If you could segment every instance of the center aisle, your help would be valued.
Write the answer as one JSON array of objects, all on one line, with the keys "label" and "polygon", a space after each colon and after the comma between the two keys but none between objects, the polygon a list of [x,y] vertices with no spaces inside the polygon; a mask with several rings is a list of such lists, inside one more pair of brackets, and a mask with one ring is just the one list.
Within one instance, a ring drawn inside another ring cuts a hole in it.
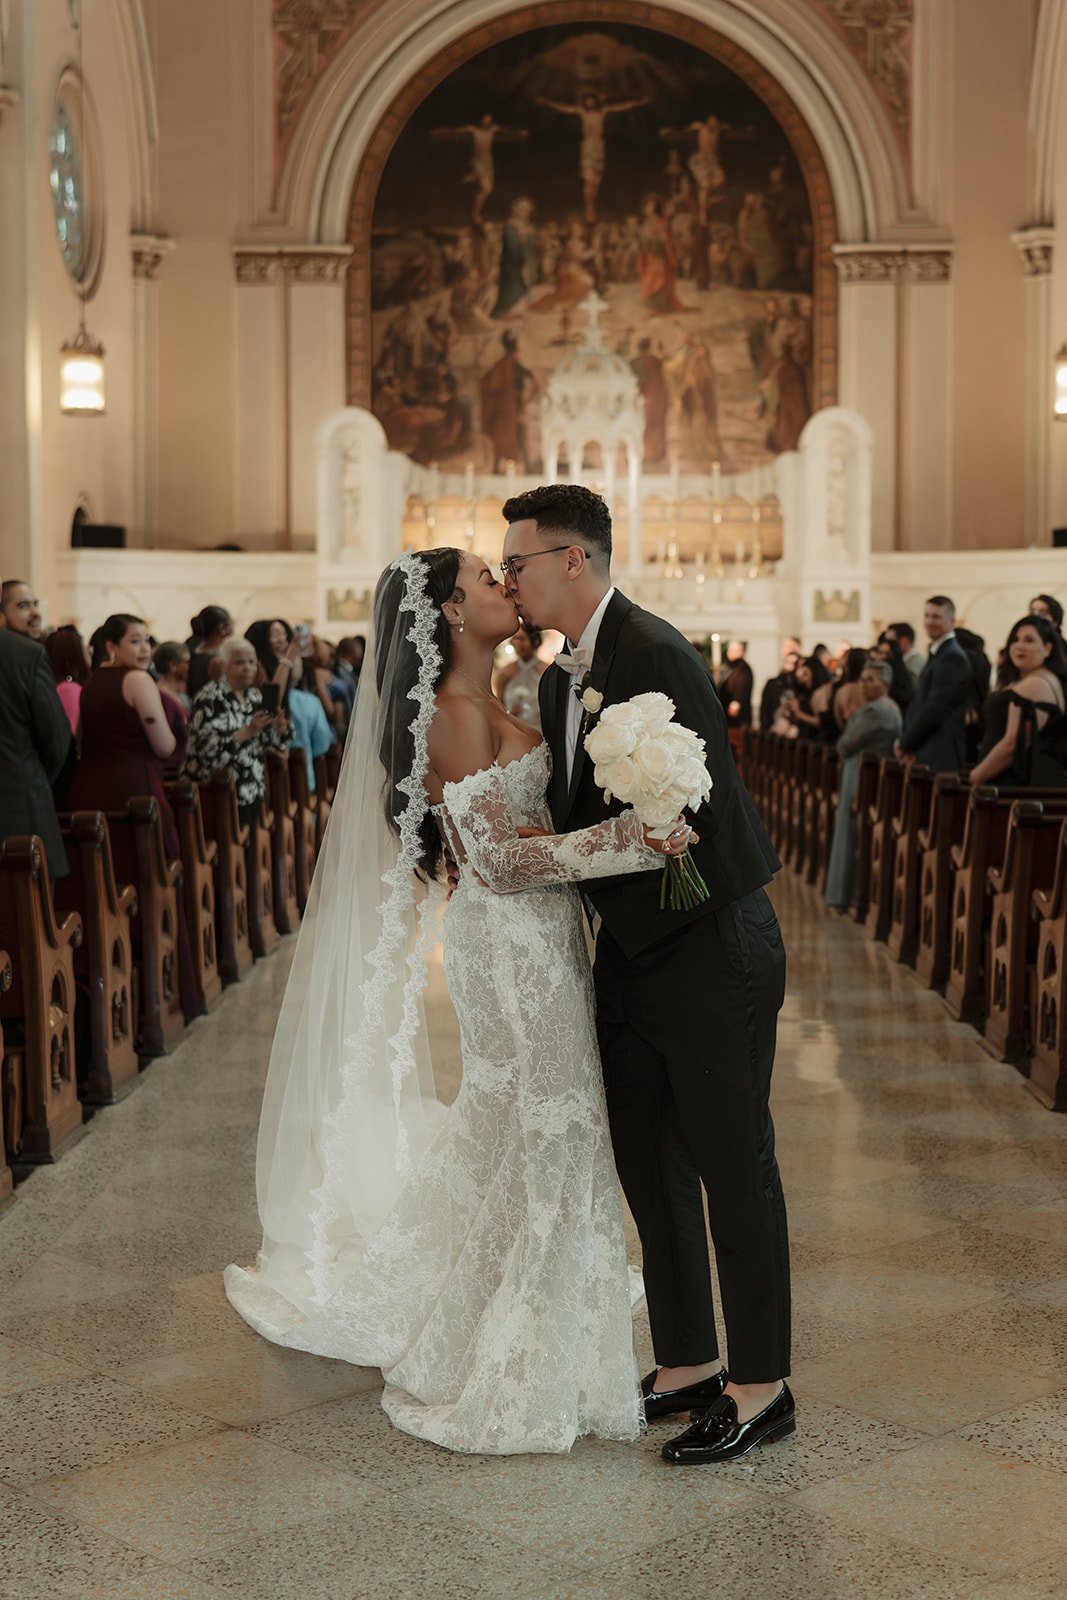
[{"label": "center aisle", "polygon": [[[813,893],[786,872],[773,887],[791,961],[773,1101],[794,1251],[796,1437],[731,1468],[670,1469],[658,1452],[685,1419],[656,1423],[638,1445],[581,1443],[570,1458],[458,1458],[393,1431],[379,1407],[380,1375],[262,1343],[222,1297],[222,1266],[253,1257],[259,1239],[253,1184],[261,1085],[293,940],[256,968],[168,1059],[152,1065],[128,1100],[97,1115],[90,1135],[53,1167],[33,1174],[0,1218],[0,1587],[24,1600],[341,1600],[385,1596],[704,1600],[907,1600],[1048,1600],[1062,1595],[1067,1529],[1056,1510],[1067,1496],[1067,1120],[1044,1111],[941,1005],[846,920],[829,920]],[[455,1031],[437,971],[430,1006],[434,1026]],[[637,1322],[642,1371],[652,1364],[646,1319]]]}]

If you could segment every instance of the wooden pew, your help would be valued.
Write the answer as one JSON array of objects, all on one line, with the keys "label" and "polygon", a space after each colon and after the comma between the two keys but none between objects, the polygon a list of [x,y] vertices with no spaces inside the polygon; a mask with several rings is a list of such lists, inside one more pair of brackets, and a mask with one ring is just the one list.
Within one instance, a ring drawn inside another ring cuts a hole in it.
[{"label": "wooden pew", "polygon": [[257,959],[261,959],[273,952],[280,940],[274,918],[273,859],[272,832],[275,818],[262,800],[249,826],[249,845],[246,855],[248,871],[248,905],[249,939],[253,955]]},{"label": "wooden pew", "polygon": [[[313,763],[316,782],[316,829],[315,850],[316,860],[322,851],[326,829],[336,792],[336,775],[331,779],[330,773],[333,768],[328,766],[328,756],[315,757]],[[337,754],[337,771],[339,774],[339,746],[335,746],[330,755]]]},{"label": "wooden pew", "polygon": [[316,859],[316,843],[318,796],[309,789],[306,753],[303,749],[293,749],[288,752],[290,791],[296,808],[295,831],[295,885],[297,903],[301,918],[306,910]]},{"label": "wooden pew", "polygon": [[1031,982],[1038,948],[1038,924],[1031,914],[1034,891],[1051,891],[1055,876],[1063,818],[1036,801],[1016,801],[1012,804],[1003,862],[989,868],[988,884],[992,907],[987,963],[986,1038],[1005,1060],[1021,1067],[1030,1059],[1032,1043]]},{"label": "wooden pew", "polygon": [[989,926],[989,869],[1003,864],[1012,806],[1015,800],[1036,801],[1057,812],[1067,811],[1067,791],[1003,789],[985,785],[972,787],[962,841],[950,852],[955,871],[952,898],[950,960],[944,999],[953,1017],[980,1026],[986,1014],[986,931]]},{"label": "wooden pew", "polygon": [[811,857],[809,861],[807,880],[820,895],[824,895],[836,820],[838,791],[841,761],[836,746],[823,746],[823,754],[817,780]]},{"label": "wooden pew", "polygon": [[950,967],[954,869],[952,849],[962,843],[970,797],[970,787],[967,778],[955,773],[943,773],[935,775],[928,824],[920,829],[917,842],[920,859],[919,930],[915,967],[917,975],[933,990],[943,993]]},{"label": "wooden pew", "polygon": [[[3,1092],[2,1065],[5,1059],[2,1020],[0,1016],[0,1207],[13,1194],[13,1175],[7,1162],[6,1143],[6,1120],[3,1115]],[[0,950],[0,997],[11,989],[13,976],[11,959],[5,950]]]},{"label": "wooden pew", "polygon": [[780,857],[784,863],[789,864],[791,842],[792,804],[794,776],[796,768],[799,741],[780,737],[777,774],[775,820],[775,846]]},{"label": "wooden pew", "polygon": [[182,863],[167,859],[158,804],[154,796],[136,796],[128,800],[124,810],[105,813],[116,859],[134,865],[138,907],[133,923],[135,960],[139,977],[140,1021],[138,1052],[148,1059],[167,1054],[183,1035],[185,1025],[179,988],[178,897],[182,890]]},{"label": "wooden pew", "polygon": [[761,744],[761,733],[758,728],[748,727],[743,730],[743,744],[742,759],[745,784],[761,817],[764,817],[763,785],[764,781],[764,754]]},{"label": "wooden pew", "polygon": [[182,860],[182,887],[200,1014],[209,1013],[221,998],[222,982],[218,959],[215,877],[218,852],[217,844],[206,837],[198,787],[188,779],[180,779],[165,788],[175,817]]},{"label": "wooden pew", "polygon": [[214,877],[217,944],[219,973],[224,984],[236,982],[252,967],[253,960],[249,931],[248,885],[245,849],[249,828],[241,823],[237,806],[235,778],[231,769],[220,769],[198,786],[205,836],[215,848]]},{"label": "wooden pew", "polygon": [[880,772],[880,760],[872,753],[866,750],[860,757],[856,792],[852,807],[855,823],[853,858],[852,895],[849,913],[852,919],[860,925],[865,925],[871,900],[871,813],[877,797]]},{"label": "wooden pew", "polygon": [[7,1146],[10,1158],[20,1164],[52,1163],[62,1147],[82,1126],[82,1110],[77,1093],[73,1028],[75,989],[73,951],[82,940],[82,921],[75,913],[56,920],[44,849],[38,836],[12,836],[0,847],[0,944],[12,953],[12,985],[0,998],[0,1017],[21,1024],[21,1049],[6,1046],[8,1059],[13,1059],[12,1084],[5,1086],[9,1106],[15,1107]]},{"label": "wooden pew", "polygon": [[136,1047],[137,1014],[135,988],[133,923],[138,903],[134,885],[116,885],[108,827],[102,812],[85,810],[59,817],[70,870],[55,886],[56,912],[76,912],[81,919],[85,936],[74,952],[74,968],[80,1003],[88,1009],[89,1061],[79,1064],[82,1100],[89,1105],[111,1104],[125,1096],[137,1081],[139,1062]]},{"label": "wooden pew", "polygon": [[729,727],[727,731],[729,744],[737,767],[743,781],[745,781],[745,735],[746,729],[742,727]]},{"label": "wooden pew", "polygon": [[807,839],[805,824],[810,815],[810,803],[818,762],[821,758],[821,746],[809,739],[798,739],[794,759],[789,800],[788,863],[798,875],[804,874],[807,857]]},{"label": "wooden pew", "polygon": [[892,757],[882,759],[875,799],[870,808],[869,877],[869,901],[865,927],[870,937],[877,941],[884,941],[889,931],[892,907],[895,842],[894,824],[899,816],[904,784],[903,763]]},{"label": "wooden pew", "polygon": [[268,798],[273,823],[271,829],[271,859],[274,922],[279,935],[295,932],[299,925],[300,917],[296,886],[296,831],[298,809],[290,793],[288,753],[273,749],[267,751],[265,766]]},{"label": "wooden pew", "polygon": [[1059,1111],[1067,1110],[1067,822],[1062,822],[1058,838],[1055,872],[1051,886],[1034,888],[1031,905],[1037,925],[1037,941],[1033,1013],[1033,1051],[1028,1082],[1032,1091],[1046,1107]]},{"label": "wooden pew", "polygon": [[887,945],[890,952],[900,963],[915,966],[919,940],[922,857],[920,835],[929,823],[935,776],[930,768],[911,762],[905,767],[903,791],[899,812],[893,823],[894,848],[892,893]]}]

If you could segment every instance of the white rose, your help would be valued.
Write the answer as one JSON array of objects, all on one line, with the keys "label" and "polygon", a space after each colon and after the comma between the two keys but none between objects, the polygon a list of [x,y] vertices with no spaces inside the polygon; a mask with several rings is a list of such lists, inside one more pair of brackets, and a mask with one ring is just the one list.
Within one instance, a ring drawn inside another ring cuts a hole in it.
[{"label": "white rose", "polygon": [[645,794],[634,800],[633,808],[642,823],[648,828],[665,828],[678,817],[680,809],[675,796],[658,797]]},{"label": "white rose", "polygon": [[633,754],[633,760],[645,785],[658,793],[674,784],[676,770],[679,765],[679,759],[663,738],[650,737],[639,742]]},{"label": "white rose", "polygon": [[586,711],[592,714],[599,712],[603,704],[603,693],[590,687],[581,694],[581,704]]},{"label": "white rose", "polygon": [[633,696],[629,704],[631,710],[639,717],[642,727],[651,734],[658,735],[665,732],[675,713],[675,704],[665,695],[658,692],[647,692]]},{"label": "white rose", "polygon": [[631,723],[623,719],[611,719],[610,713],[620,708],[609,706],[601,715],[596,727],[584,739],[585,749],[596,764],[608,763],[622,756],[628,756],[634,748],[637,736],[636,729]]},{"label": "white rose", "polygon": [[605,797],[608,801],[613,796],[626,804],[633,798],[638,786],[638,777],[637,770],[632,760],[625,754],[616,759],[602,764],[597,764],[594,770],[594,779],[597,785],[605,791]]}]

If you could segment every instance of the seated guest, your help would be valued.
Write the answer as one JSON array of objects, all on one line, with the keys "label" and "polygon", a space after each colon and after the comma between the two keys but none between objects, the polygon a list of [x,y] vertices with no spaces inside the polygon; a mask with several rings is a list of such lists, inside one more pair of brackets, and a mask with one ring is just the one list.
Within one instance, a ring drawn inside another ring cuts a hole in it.
[{"label": "seated guest", "polygon": [[336,732],[326,715],[315,689],[309,663],[304,661],[304,671],[293,682],[288,704],[288,715],[292,725],[292,747],[302,749],[305,753],[309,791],[315,793],[314,759],[330,750],[336,741]]},{"label": "seated guest", "polygon": [[223,664],[223,676],[206,684],[193,699],[184,772],[195,781],[207,780],[214,770],[231,768],[235,771],[238,809],[243,824],[252,821],[266,795],[265,755],[268,748],[285,748],[291,727],[284,712],[272,713],[263,709],[263,696],[254,683],[261,666],[252,642],[242,636],[229,636],[218,651]]},{"label": "seated guest", "polygon": [[191,707],[191,699],[188,690],[188,680],[191,658],[187,646],[177,641],[167,641],[157,646],[153,655],[153,664],[156,680],[161,692],[167,694],[176,701],[188,712]]},{"label": "seated guest", "polygon": [[1029,614],[1042,616],[1051,622],[1058,632],[1062,633],[1064,614],[1064,608],[1053,596],[1046,594],[1039,594],[1032,599],[1029,606]]},{"label": "seated guest", "polygon": [[233,633],[233,621],[229,612],[222,606],[208,605],[190,620],[191,637],[187,644],[190,656],[186,693],[191,699],[211,677],[218,674],[217,653],[223,641]]},{"label": "seated guest", "polygon": [[300,642],[286,621],[279,619],[260,619],[246,627],[244,638],[252,645],[257,657],[257,671],[254,681],[258,688],[270,683],[278,688],[278,706],[285,707],[291,679],[301,659]]},{"label": "seated guest", "polygon": [[842,758],[837,814],[827,872],[825,897],[828,907],[844,910],[850,905],[855,835],[855,820],[852,809],[856,793],[861,757],[866,750],[881,758],[891,755],[902,728],[901,708],[889,697],[893,671],[888,661],[868,660],[861,673],[859,683],[865,703],[850,716],[836,745]]},{"label": "seated guest", "polygon": [[0,617],[5,628],[40,642],[43,634],[43,621],[39,601],[28,584],[19,579],[9,579],[0,584]]},{"label": "seated guest", "polygon": [[890,623],[885,632],[885,636],[898,642],[900,646],[904,665],[915,679],[921,675],[926,663],[923,653],[915,647],[915,629],[907,622]]},{"label": "seated guest", "polygon": [[752,700],[754,680],[752,669],[745,658],[746,642],[733,638],[727,643],[726,659],[719,673],[717,689],[724,708],[728,727],[744,728],[752,724]]},{"label": "seated guest", "polygon": [[68,625],[57,629],[43,642],[55,678],[58,696],[68,719],[73,734],[77,735],[80,717],[80,703],[83,686],[87,682],[90,671],[89,659],[84,642],[76,628]]},{"label": "seated guest", "polygon": [[69,867],[60,831],[51,785],[65,765],[72,742],[70,724],[57,693],[52,669],[43,648],[20,630],[6,626],[0,630],[0,844],[9,837],[36,834],[42,841],[52,881],[67,875]]},{"label": "seated guest", "polygon": [[924,626],[930,642],[930,657],[917,684],[915,693],[907,711],[900,743],[901,754],[931,768],[934,772],[962,770],[966,764],[966,717],[971,694],[972,672],[968,658],[955,636],[955,605],[948,596],[938,595],[928,599],[924,608]]},{"label": "seated guest", "polygon": [[1009,633],[1000,683],[986,705],[985,732],[977,763],[971,774],[972,783],[996,783],[1004,786],[1067,787],[1067,649],[1054,623],[1036,612],[1019,620]]},{"label": "seated guest", "polygon": [[[164,763],[175,753],[178,742],[160,692],[148,669],[151,658],[148,629],[142,618],[129,614],[112,614],[93,636],[106,661],[91,673],[81,695],[81,755],[68,790],[67,805],[70,810],[124,811],[127,800],[139,796],[154,796],[160,815],[166,856],[170,861],[180,859],[180,843],[175,819],[164,789]],[[183,900],[179,894],[179,984],[183,1010],[187,1018],[197,1015],[199,1007]],[[127,851],[126,841],[117,835],[113,839],[116,875],[122,883],[137,883],[137,862]]]}]

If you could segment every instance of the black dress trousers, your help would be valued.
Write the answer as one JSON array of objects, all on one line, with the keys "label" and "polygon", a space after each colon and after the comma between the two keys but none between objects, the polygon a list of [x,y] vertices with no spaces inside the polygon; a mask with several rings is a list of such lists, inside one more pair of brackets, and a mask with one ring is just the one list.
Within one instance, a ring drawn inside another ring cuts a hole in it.
[{"label": "black dress trousers", "polygon": [[784,998],[785,954],[777,919],[765,891],[759,889],[700,918],[629,959],[602,926],[598,937],[595,971],[599,1039],[612,1137],[620,1179],[642,1240],[646,1291],[656,1361],[667,1366],[700,1364],[718,1355],[702,1197],[705,1193],[726,1329],[730,1375],[738,1382],[771,1382],[790,1372],[790,1306],[787,1222],[769,1105],[777,1020]]}]

